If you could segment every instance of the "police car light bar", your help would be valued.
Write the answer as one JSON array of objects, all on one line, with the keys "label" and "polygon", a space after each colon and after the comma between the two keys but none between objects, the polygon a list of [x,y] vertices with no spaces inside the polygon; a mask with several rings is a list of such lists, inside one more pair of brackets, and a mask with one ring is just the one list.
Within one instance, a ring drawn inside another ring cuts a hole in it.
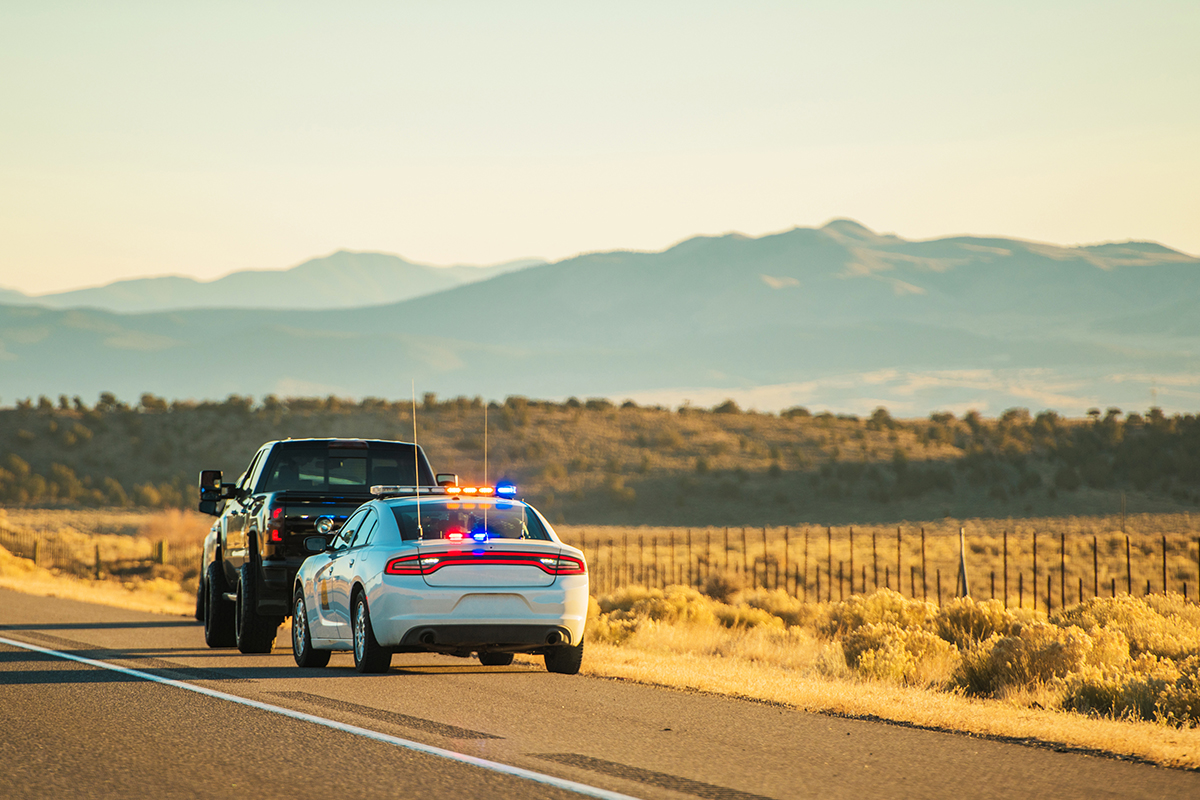
[{"label": "police car light bar", "polygon": [[440,495],[461,496],[465,495],[484,496],[495,496],[512,499],[516,494],[516,486],[510,483],[504,483],[494,487],[488,486],[473,487],[469,486],[421,486],[375,485],[370,488],[370,493],[376,497],[403,495]]},{"label": "police car light bar", "polygon": [[374,485],[370,487],[370,494],[377,496],[406,495],[443,495],[447,493],[446,487],[436,486],[419,486],[379,485]]}]

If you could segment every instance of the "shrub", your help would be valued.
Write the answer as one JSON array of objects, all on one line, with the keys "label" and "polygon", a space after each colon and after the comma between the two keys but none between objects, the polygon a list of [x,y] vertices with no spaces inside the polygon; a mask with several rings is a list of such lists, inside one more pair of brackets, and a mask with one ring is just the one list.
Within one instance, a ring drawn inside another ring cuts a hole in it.
[{"label": "shrub", "polygon": [[1016,616],[1004,608],[1003,603],[997,600],[977,602],[968,596],[950,601],[937,615],[936,624],[937,633],[944,639],[955,644],[961,649],[966,649],[995,635],[1008,636],[1019,622]]},{"label": "shrub", "polygon": [[1128,640],[1131,656],[1136,657],[1145,653],[1177,659],[1200,654],[1200,608],[1184,606],[1180,596],[1141,598],[1123,595],[1115,598],[1093,598],[1083,603],[1055,613],[1050,620],[1061,626],[1076,625],[1089,633],[1105,627],[1119,630]]},{"label": "shrub", "polygon": [[762,626],[784,628],[784,621],[762,609],[750,607],[719,604],[715,604],[712,610],[717,621],[727,628],[753,628]]},{"label": "shrub", "polygon": [[938,610],[935,604],[905,598],[897,592],[889,589],[881,589],[868,596],[853,596],[847,600],[829,605],[817,621],[818,630],[826,636],[833,636],[851,632],[864,625],[888,623],[907,628],[931,630]]},{"label": "shrub", "polygon": [[706,625],[715,624],[714,603],[692,588],[675,585],[663,590],[640,587],[627,587],[597,601],[600,611],[615,620],[650,620],[673,624],[683,622]]},{"label": "shrub", "polygon": [[723,571],[713,573],[706,578],[702,590],[705,595],[721,602],[727,602],[738,591],[742,588],[743,583],[740,574]]},{"label": "shrub", "polygon": [[744,592],[738,597],[739,602],[754,608],[758,608],[780,619],[788,626],[810,626],[818,614],[818,608],[791,596],[781,589],[772,590],[759,589],[751,592]]},{"label": "shrub", "polygon": [[1017,625],[1009,636],[996,635],[963,653],[959,682],[968,693],[990,697],[1006,687],[1027,688],[1066,676],[1082,668],[1093,646],[1092,639],[1077,626],[1062,628],[1046,622]]},{"label": "shrub", "polygon": [[843,647],[847,664],[863,676],[909,684],[931,685],[948,683],[959,661],[957,650],[954,645],[925,630],[905,628],[889,623],[869,623],[856,629],[844,638]]}]

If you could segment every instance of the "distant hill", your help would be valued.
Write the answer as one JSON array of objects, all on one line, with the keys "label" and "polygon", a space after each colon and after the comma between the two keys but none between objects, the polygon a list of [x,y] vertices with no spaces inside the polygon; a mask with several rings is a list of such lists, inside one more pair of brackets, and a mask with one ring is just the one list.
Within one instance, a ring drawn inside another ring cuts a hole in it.
[{"label": "distant hill", "polygon": [[0,303],[44,306],[50,308],[93,308],[119,312],[145,312],[199,308],[278,308],[291,309],[342,308],[392,303],[437,292],[545,262],[534,259],[518,260],[490,266],[465,266],[437,267],[414,263],[391,254],[343,251],[313,259],[286,270],[239,271],[209,282],[186,277],[166,276],[119,281],[103,286],[37,296],[0,288]]},{"label": "distant hill", "polygon": [[659,253],[610,251],[527,268],[395,304],[307,311],[210,309],[143,314],[0,307],[0,384],[6,402],[25,395],[68,393],[92,397],[105,389],[131,399],[146,391],[170,397],[217,398],[230,394],[404,397],[416,387],[444,395],[600,396],[711,405],[728,395],[760,408],[799,405],[863,412],[884,404],[898,415],[974,407],[991,414],[1015,405],[1078,414],[1092,406],[1193,408],[1200,393],[1200,339],[1193,316],[1155,328],[1142,323],[1200,307],[1200,260],[1157,244],[1134,242],[1071,248],[1004,238],[956,237],[917,242],[874,232],[851,220],[837,220],[819,228],[797,228],[774,235],[695,237]]}]

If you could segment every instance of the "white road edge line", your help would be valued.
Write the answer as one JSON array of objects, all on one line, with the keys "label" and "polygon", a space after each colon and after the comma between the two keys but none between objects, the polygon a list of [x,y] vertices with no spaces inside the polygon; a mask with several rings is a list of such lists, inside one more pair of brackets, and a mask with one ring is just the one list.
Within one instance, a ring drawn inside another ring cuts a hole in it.
[{"label": "white road edge line", "polygon": [[178,688],[214,698],[273,713],[386,743],[410,750],[551,786],[578,794],[605,800],[639,800],[631,796],[549,775],[436,747],[344,723],[183,682],[93,659],[53,650],[32,644],[0,637],[0,643],[124,674],[144,680]]}]

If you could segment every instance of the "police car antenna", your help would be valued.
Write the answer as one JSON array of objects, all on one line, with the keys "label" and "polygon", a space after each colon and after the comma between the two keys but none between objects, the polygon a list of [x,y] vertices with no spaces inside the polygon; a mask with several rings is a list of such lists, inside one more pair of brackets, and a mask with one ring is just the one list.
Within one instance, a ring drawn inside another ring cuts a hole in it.
[{"label": "police car antenna", "polygon": [[416,503],[418,535],[419,540],[423,539],[423,528],[421,523],[420,502],[419,467],[419,450],[417,446],[417,430],[416,413],[415,390],[415,377],[412,381],[412,403],[413,421],[414,469],[414,487],[416,491]]}]

